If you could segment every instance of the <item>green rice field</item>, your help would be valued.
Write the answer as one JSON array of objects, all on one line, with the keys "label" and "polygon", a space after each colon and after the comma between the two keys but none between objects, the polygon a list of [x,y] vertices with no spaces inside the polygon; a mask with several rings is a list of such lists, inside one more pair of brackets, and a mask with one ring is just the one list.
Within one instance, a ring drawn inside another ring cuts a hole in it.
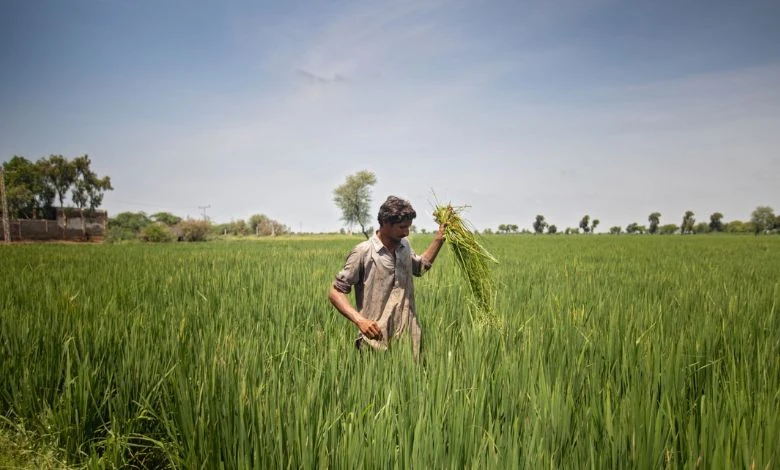
[{"label": "green rice field", "polygon": [[[327,302],[327,290],[349,251],[361,238],[339,237],[148,245],[0,245],[0,427],[9,435],[24,433],[54,452],[61,463],[80,468],[285,469],[312,468],[433,468],[437,469],[576,468],[606,469],[641,468],[780,468],[780,237],[776,236],[489,236],[482,242],[501,261],[494,269],[498,295],[494,309],[499,321],[486,324],[473,314],[467,286],[446,245],[431,272],[416,281],[417,306],[424,332],[423,361],[415,363],[408,343],[400,340],[386,353],[357,354],[352,344],[357,330]],[[415,235],[410,242],[420,253],[431,236]]]}]

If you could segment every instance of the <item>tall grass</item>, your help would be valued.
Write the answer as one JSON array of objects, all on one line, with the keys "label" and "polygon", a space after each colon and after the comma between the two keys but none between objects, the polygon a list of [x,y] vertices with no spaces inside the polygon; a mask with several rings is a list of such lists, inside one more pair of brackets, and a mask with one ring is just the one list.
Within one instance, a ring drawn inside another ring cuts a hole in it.
[{"label": "tall grass", "polygon": [[[502,263],[494,269],[501,289],[495,308],[506,321],[499,331],[477,334],[469,321],[464,289],[451,257],[442,252],[433,270],[417,281],[417,305],[424,331],[424,362],[418,365],[404,341],[382,354],[357,355],[350,345],[355,332],[326,301],[327,288],[356,239],[270,241],[158,246],[0,246],[0,410],[10,423],[32,431],[55,446],[69,463],[94,468],[127,466],[189,468],[409,467],[430,468],[659,468],[774,468],[780,458],[780,322],[778,318],[780,241],[777,237],[495,237],[484,241]],[[420,251],[430,239],[419,236],[411,242]]]}]

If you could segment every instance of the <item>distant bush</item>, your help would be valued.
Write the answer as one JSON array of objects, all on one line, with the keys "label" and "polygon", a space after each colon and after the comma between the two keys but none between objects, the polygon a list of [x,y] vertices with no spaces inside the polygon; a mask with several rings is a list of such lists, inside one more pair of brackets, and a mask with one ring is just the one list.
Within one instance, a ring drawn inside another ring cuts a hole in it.
[{"label": "distant bush", "polygon": [[138,240],[138,234],[134,231],[130,229],[122,227],[113,227],[109,226],[106,235],[105,240],[110,243],[134,240]]},{"label": "distant bush", "polygon": [[175,228],[179,235],[179,239],[183,241],[193,242],[200,241],[205,241],[211,229],[211,225],[209,222],[202,220],[197,220],[187,219],[189,220],[184,220],[178,223]]},{"label": "distant bush", "polygon": [[175,235],[166,225],[159,223],[154,223],[148,225],[141,229],[140,238],[145,241],[158,243],[161,242],[171,242],[177,240]]},{"label": "distant bush", "polygon": [[139,233],[141,229],[153,222],[143,211],[139,212],[125,212],[119,213],[114,217],[108,219],[108,225],[109,229],[116,228],[125,229],[135,233]]}]

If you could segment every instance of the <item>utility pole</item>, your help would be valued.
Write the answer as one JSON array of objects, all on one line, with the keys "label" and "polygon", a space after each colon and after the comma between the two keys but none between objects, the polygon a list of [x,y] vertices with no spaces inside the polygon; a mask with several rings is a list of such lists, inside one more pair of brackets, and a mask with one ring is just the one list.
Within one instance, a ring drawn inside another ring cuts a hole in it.
[{"label": "utility pole", "polygon": [[5,182],[5,172],[4,168],[0,165],[0,187],[2,210],[2,221],[4,240],[5,244],[10,243],[10,233],[9,218]]},{"label": "utility pole", "polygon": [[206,206],[198,206],[198,207],[201,211],[204,222],[208,220],[208,218],[206,214],[206,209],[210,208],[212,206],[208,205]]}]

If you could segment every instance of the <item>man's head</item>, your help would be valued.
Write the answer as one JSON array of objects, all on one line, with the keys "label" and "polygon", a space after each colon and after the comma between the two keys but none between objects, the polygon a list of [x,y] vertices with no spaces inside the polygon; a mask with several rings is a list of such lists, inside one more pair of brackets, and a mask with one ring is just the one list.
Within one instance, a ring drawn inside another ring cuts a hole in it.
[{"label": "man's head", "polygon": [[389,196],[379,209],[378,222],[380,227],[387,224],[397,224],[403,222],[411,221],[416,217],[416,213],[409,202],[395,196]]},{"label": "man's head", "polygon": [[380,238],[384,241],[389,241],[393,243],[398,243],[409,234],[410,227],[414,218],[416,217],[416,213],[409,202],[394,196],[389,196],[380,208],[378,217]]}]

